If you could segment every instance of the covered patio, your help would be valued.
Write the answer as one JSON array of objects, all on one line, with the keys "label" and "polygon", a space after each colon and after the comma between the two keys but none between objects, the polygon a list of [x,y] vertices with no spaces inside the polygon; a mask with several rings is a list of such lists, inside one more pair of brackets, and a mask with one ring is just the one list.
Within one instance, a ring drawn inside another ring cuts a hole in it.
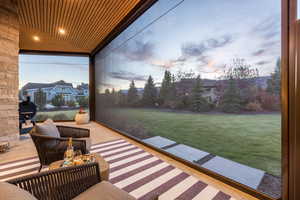
[{"label": "covered patio", "polygon": [[[268,17],[262,22],[257,19],[265,15],[265,10],[259,16],[225,11],[226,6],[235,11],[236,2],[231,7],[225,3],[216,5],[207,3],[208,8],[187,0],[25,0],[0,0],[0,146],[0,197],[14,199],[13,194],[1,190],[12,185],[26,194],[25,199],[52,199],[51,192],[58,199],[101,199],[101,194],[107,200],[119,199],[158,200],[180,199],[185,200],[255,200],[296,200],[300,198],[299,152],[300,142],[298,138],[300,113],[298,102],[300,77],[297,72],[300,55],[299,29],[300,25],[297,15],[297,0],[283,0],[267,11],[276,17]],[[25,66],[40,66],[39,70],[33,69],[31,76],[40,78],[38,82],[33,82],[24,67],[21,76],[21,64]],[[95,158],[101,158],[108,167],[108,178],[103,180],[100,163]],[[212,20],[207,29],[200,24],[194,25],[197,20],[190,10],[199,17],[203,14],[203,21]],[[237,58],[236,53],[253,59],[252,65],[261,67],[262,75],[242,58]],[[52,70],[51,65],[58,67],[65,65],[71,67],[66,72]],[[53,63],[41,62],[39,57],[51,57]],[[255,4],[244,8],[247,13],[257,9]],[[25,111],[20,108],[33,103],[35,108]],[[248,55],[242,51],[250,42]],[[241,30],[245,31],[243,39],[237,32]],[[231,64],[225,63],[231,55],[233,59]],[[229,20],[239,21],[240,26],[233,24]],[[56,162],[61,162],[57,168],[52,168]],[[246,23],[241,23],[240,16],[244,17]],[[218,14],[210,18],[210,11]],[[60,196],[59,190],[67,192]],[[270,49],[261,49],[262,44]],[[42,69],[43,65],[48,65],[48,69]]]},{"label": "covered patio", "polygon": [[[99,153],[103,155],[105,159],[107,159],[111,166],[110,177],[110,181],[119,187],[124,189],[141,199],[151,199],[151,196],[157,192],[161,195],[159,199],[214,199],[235,200],[242,199],[257,199],[253,197],[187,166],[167,156],[141,144],[125,137],[114,131],[96,123],[92,122],[86,125],[78,125],[74,122],[58,122],[57,125],[87,128],[91,131],[92,146],[92,152]],[[28,175],[38,173],[39,165],[36,149],[29,135],[27,134],[22,136],[19,140],[11,143],[12,147],[10,151],[0,155],[1,156],[0,169],[0,181],[4,181]],[[162,180],[158,180],[158,177],[165,175]],[[159,170],[164,170],[158,176]],[[47,168],[43,168],[42,171],[47,171]]]}]

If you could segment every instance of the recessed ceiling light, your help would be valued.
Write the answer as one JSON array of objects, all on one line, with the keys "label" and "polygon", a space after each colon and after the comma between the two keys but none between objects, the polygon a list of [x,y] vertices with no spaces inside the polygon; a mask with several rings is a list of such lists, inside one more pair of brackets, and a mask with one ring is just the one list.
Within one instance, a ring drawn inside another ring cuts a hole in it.
[{"label": "recessed ceiling light", "polygon": [[36,41],[40,41],[40,38],[37,36],[33,36],[33,40]]},{"label": "recessed ceiling light", "polygon": [[61,28],[59,29],[59,33],[64,35],[65,34],[65,30]]}]

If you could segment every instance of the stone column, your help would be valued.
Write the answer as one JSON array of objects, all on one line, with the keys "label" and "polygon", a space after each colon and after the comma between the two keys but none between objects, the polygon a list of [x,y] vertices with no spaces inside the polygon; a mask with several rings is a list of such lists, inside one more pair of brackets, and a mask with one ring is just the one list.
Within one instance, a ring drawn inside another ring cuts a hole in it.
[{"label": "stone column", "polygon": [[19,26],[17,4],[17,0],[1,0],[0,3],[0,141],[7,140],[12,140],[17,139],[19,133],[18,126],[18,71],[19,37]]}]

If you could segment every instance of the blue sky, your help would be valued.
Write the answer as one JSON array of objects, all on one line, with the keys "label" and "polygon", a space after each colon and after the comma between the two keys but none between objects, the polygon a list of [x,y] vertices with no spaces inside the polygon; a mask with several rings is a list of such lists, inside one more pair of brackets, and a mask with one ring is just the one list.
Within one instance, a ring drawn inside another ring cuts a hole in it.
[{"label": "blue sky", "polygon": [[[160,84],[164,71],[167,69],[174,73],[178,71],[188,71],[192,70],[203,78],[215,79],[220,77],[225,69],[229,66],[233,59],[238,58],[245,59],[246,63],[259,70],[261,76],[269,75],[275,68],[276,61],[280,56],[280,15],[281,11],[280,0],[187,0],[183,1],[177,0],[160,0],[116,39],[101,53],[97,56],[96,63],[100,64],[101,68],[95,70],[102,73],[101,78],[98,78],[97,87],[101,92],[106,88],[127,89],[130,81],[135,79],[137,87],[143,87],[148,76],[152,75],[156,83]],[[175,8],[154,22],[152,22],[176,4],[180,4]]]},{"label": "blue sky", "polygon": [[60,80],[64,80],[67,82],[71,83],[75,86],[83,82],[88,84],[89,78],[89,57],[67,56],[55,56],[33,55],[21,54],[19,57],[19,88],[20,88],[29,82],[42,83],[49,83],[54,82]]}]

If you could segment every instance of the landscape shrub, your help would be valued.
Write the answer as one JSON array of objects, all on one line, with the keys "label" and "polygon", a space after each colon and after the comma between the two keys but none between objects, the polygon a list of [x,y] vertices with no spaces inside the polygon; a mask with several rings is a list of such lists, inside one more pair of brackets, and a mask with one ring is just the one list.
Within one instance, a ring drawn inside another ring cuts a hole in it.
[{"label": "landscape shrub", "polygon": [[245,107],[247,111],[249,111],[258,112],[263,111],[261,104],[258,102],[251,102],[247,104],[246,107]]},{"label": "landscape shrub", "polygon": [[81,106],[79,107],[87,108],[89,104],[89,98],[87,97],[79,97],[78,100],[78,104]]},{"label": "landscape shrub", "polygon": [[57,114],[52,117],[52,118],[54,121],[65,120],[73,120],[69,118],[68,117],[66,114],[60,113],[61,114]]},{"label": "landscape shrub", "polygon": [[36,121],[44,121],[48,119],[49,117],[50,119],[49,115],[43,114],[37,114],[36,117]]},{"label": "landscape shrub", "polygon": [[264,92],[260,98],[261,100],[261,105],[264,110],[271,111],[279,111],[280,109],[280,101],[279,96],[271,94],[265,92],[265,94]]},{"label": "landscape shrub", "polygon": [[166,100],[163,104],[162,106],[163,108],[174,109],[176,108],[177,102],[173,100]]},{"label": "landscape shrub", "polygon": [[70,101],[68,101],[67,104],[68,107],[76,107],[76,102],[72,100]]}]

